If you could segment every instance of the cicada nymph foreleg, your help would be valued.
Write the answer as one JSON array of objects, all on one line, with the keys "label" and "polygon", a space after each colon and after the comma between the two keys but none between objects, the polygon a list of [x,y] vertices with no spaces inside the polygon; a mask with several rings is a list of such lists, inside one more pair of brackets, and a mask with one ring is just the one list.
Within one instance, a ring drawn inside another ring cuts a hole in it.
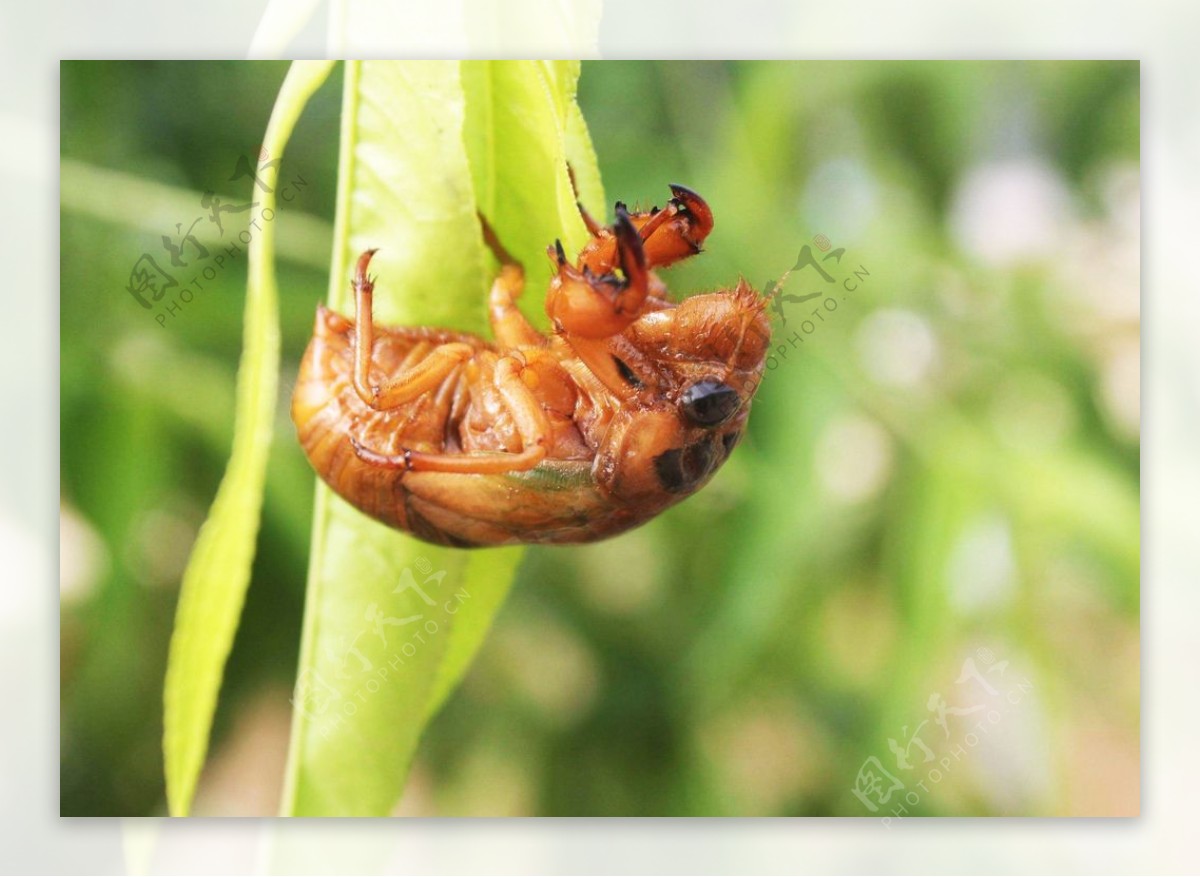
[{"label": "cicada nymph foreleg", "polygon": [[569,338],[578,352],[577,340],[602,340],[620,334],[645,312],[671,307],[664,285],[650,272],[656,267],[666,266],[700,252],[703,242],[713,228],[713,215],[707,203],[698,194],[683,186],[671,184],[672,197],[665,207],[630,213],[621,201],[615,205],[615,222],[611,228],[601,226],[576,199],[580,215],[592,237],[572,265],[559,242],[548,252],[557,265],[557,275],[552,281],[547,300],[547,312],[558,330]]},{"label": "cicada nymph foreleg", "polygon": [[[547,313],[557,329],[569,336],[590,339],[608,338],[621,332],[640,316],[649,291],[650,276],[641,239],[625,210],[618,205],[616,222],[612,232],[616,240],[616,264],[602,274],[596,273],[585,264],[579,268],[569,262],[560,240],[547,251],[557,268],[556,276],[552,279],[546,302]],[[615,267],[620,267],[622,277],[615,274]]]},{"label": "cicada nymph foreleg", "polygon": [[653,212],[642,221],[634,220],[644,241],[647,262],[650,267],[666,267],[700,252],[704,241],[714,227],[713,213],[702,197],[686,187],[671,183],[672,198],[664,209]]},{"label": "cicada nymph foreleg", "polygon": [[[663,208],[655,207],[649,210],[629,212],[625,204],[617,202],[615,209],[617,213],[625,212],[642,240],[648,269],[666,267],[700,252],[704,241],[713,229],[714,222],[711,209],[701,196],[684,186],[671,184],[672,197]],[[577,202],[581,217],[592,238],[580,253],[578,267],[589,269],[594,275],[605,275],[618,265],[619,250],[614,228],[602,226]]]}]

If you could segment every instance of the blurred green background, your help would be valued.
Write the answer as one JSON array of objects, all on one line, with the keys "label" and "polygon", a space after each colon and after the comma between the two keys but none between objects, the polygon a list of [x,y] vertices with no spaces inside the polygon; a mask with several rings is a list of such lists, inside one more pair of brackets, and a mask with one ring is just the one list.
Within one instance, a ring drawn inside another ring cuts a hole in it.
[{"label": "blurred green background", "polygon": [[[530,549],[479,660],[424,738],[399,813],[461,815],[873,815],[853,792],[864,764],[905,784],[875,816],[908,799],[908,815],[1134,815],[1139,800],[1139,65],[1132,62],[585,63],[579,90],[610,200],[662,204],[668,182],[686,183],[709,199],[718,221],[705,255],[665,273],[681,294],[730,284],[743,274],[760,289],[790,268],[805,245],[845,252],[824,262],[837,287],[806,268],[786,281],[788,296],[837,290],[837,310],[812,318],[812,303],[788,302],[746,441],[709,487],[638,531],[589,547]],[[61,68],[61,812],[65,815],[163,814],[161,687],[180,573],[229,455],[246,260],[231,256],[195,299],[159,322],[124,289],[142,252],[170,265],[160,239],[208,213],[200,200],[212,190],[228,205],[251,200],[253,181],[236,175],[239,156],[255,157],[286,64],[274,62],[65,62]],[[299,640],[313,481],[281,402],[258,552],[195,813],[271,815],[278,806]],[[285,398],[326,285],[334,205],[340,74],[309,105],[289,146],[283,175],[307,181],[278,220]],[[214,253],[234,241],[242,214],[224,214],[224,234],[205,218],[195,232]]]}]

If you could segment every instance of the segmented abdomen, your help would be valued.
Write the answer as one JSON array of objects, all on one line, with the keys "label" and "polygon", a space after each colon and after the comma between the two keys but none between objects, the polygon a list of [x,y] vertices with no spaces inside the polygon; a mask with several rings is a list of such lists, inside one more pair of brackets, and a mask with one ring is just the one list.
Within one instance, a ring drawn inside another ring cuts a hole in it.
[{"label": "segmented abdomen", "polygon": [[[470,398],[460,372],[452,375],[436,390],[388,411],[372,410],[357,394],[352,383],[353,359],[353,322],[321,306],[317,313],[314,334],[302,362],[292,401],[292,414],[301,444],[316,471],[338,494],[349,499],[364,512],[392,526],[410,530],[402,481],[403,471],[385,469],[364,463],[355,453],[350,436],[380,454],[399,454],[405,449],[437,453],[457,451],[458,427]],[[371,383],[382,383],[425,358],[436,346],[449,342],[465,342],[483,351],[489,347],[482,339],[468,334],[422,328],[390,329],[377,326],[372,363]]]},{"label": "segmented abdomen", "polygon": [[[470,431],[472,445],[485,441],[501,444],[512,424],[493,420],[491,433],[463,429],[465,420],[490,419],[493,399],[472,396],[466,370],[476,368],[486,372],[491,346],[477,336],[429,329],[387,329],[377,326],[371,382],[383,382],[424,358],[437,345],[458,340],[473,345],[481,355],[463,366],[437,389],[393,410],[374,411],[361,400],[352,386],[353,322],[323,307],[318,310],[314,335],[302,361],[292,403],[292,414],[302,446],[317,473],[337,494],[371,517],[433,543],[467,547],[524,542],[561,543],[587,542],[634,527],[650,514],[614,502],[594,485],[591,458],[548,459],[532,471],[489,475],[410,471],[384,468],[364,462],[355,454],[350,435],[380,454],[399,454],[405,449],[439,453],[460,453],[463,434]],[[494,395],[486,381],[477,380],[481,393]],[[472,447],[471,451],[495,451],[495,447]]]}]

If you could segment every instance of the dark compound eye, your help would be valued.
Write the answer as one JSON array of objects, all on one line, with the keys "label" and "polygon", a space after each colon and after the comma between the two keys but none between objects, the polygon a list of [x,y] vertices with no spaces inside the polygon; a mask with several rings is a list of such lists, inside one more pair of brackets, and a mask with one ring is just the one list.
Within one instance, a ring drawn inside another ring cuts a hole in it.
[{"label": "dark compound eye", "polygon": [[681,398],[681,405],[684,415],[695,424],[706,427],[715,427],[725,422],[737,412],[742,401],[734,389],[715,379],[709,378],[697,382],[686,389]]},{"label": "dark compound eye", "polygon": [[713,437],[706,435],[699,441],[684,448],[669,450],[654,459],[656,471],[660,482],[667,491],[674,493],[687,493],[695,489],[696,485],[709,475],[715,464],[719,464],[720,460],[716,455]]}]

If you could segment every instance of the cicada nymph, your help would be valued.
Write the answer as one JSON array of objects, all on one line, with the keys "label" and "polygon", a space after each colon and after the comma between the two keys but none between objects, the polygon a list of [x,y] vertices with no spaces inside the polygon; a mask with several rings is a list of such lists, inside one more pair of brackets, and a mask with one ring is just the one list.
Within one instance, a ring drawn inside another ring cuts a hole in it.
[{"label": "cicada nymph", "polygon": [[371,317],[375,279],[367,273],[374,250],[362,253],[354,270],[355,320],[319,306],[313,336],[302,362],[291,406],[300,441],[315,470],[335,492],[366,514],[429,542],[465,547],[521,543],[581,543],[612,536],[643,523],[704,486],[742,437],[769,347],[770,327],[762,298],[742,279],[734,287],[673,301],[654,270],[698,253],[713,227],[712,211],[701,197],[683,186],[671,186],[672,198],[664,208],[631,213],[618,202],[612,227],[604,227],[582,211],[591,239],[572,262],[558,242],[547,250],[556,268],[545,301],[553,332],[546,336],[530,324],[515,304],[523,289],[523,273],[481,216],[484,238],[502,266],[489,295],[492,340],[443,329],[375,326]]}]

